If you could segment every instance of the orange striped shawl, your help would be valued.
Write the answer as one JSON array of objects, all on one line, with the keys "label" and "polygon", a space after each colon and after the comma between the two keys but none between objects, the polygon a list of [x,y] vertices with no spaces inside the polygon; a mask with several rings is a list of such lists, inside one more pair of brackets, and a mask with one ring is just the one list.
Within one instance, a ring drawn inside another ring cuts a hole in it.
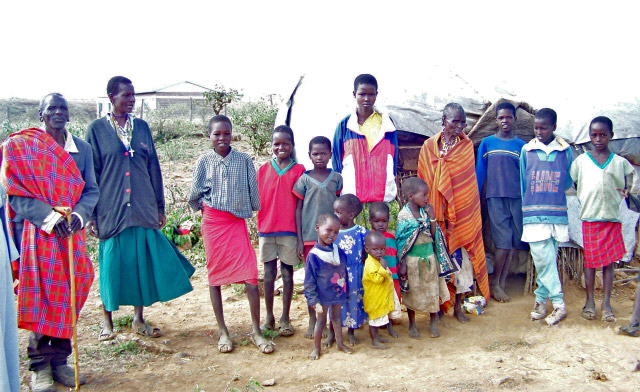
[{"label": "orange striped shawl", "polygon": [[489,288],[484,249],[482,238],[482,227],[481,210],[475,168],[473,143],[463,132],[461,139],[447,155],[441,158],[438,143],[442,136],[442,132],[425,141],[419,155],[418,168],[418,177],[424,180],[430,187],[429,197],[434,209],[436,218],[444,233],[451,252],[463,247],[467,250],[472,261],[477,282],[482,295],[489,300]]}]

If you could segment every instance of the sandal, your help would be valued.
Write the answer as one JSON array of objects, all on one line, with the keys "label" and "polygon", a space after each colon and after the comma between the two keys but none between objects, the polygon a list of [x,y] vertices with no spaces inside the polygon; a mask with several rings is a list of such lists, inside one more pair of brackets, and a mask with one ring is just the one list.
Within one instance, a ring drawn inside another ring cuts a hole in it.
[{"label": "sandal", "polygon": [[258,335],[257,338],[253,334],[249,334],[250,339],[253,344],[259,349],[261,353],[266,354],[270,354],[274,351],[273,348],[273,343],[266,340],[262,335]]},{"label": "sandal", "polygon": [[233,351],[233,343],[229,336],[221,336],[218,341],[217,348],[218,346],[218,351],[221,353],[229,353]]},{"label": "sandal", "polygon": [[109,330],[105,328],[103,328],[100,332],[98,338],[99,341],[106,341],[113,340],[116,336],[116,334],[111,330]]},{"label": "sandal", "polygon": [[640,335],[640,324],[638,323],[634,323],[636,324],[631,324],[627,326],[620,327],[619,332],[621,334],[625,334],[632,337],[639,337]]},{"label": "sandal", "polygon": [[138,327],[135,328],[136,335],[137,334],[153,338],[157,338],[161,336],[162,336],[162,334],[159,328],[149,326],[148,324],[144,324],[144,326]]},{"label": "sandal", "polygon": [[616,321],[616,319],[613,312],[605,310],[603,310],[602,313],[602,318],[601,318],[603,322],[611,323],[615,323]]},{"label": "sandal", "polygon": [[285,337],[289,337],[293,335],[294,333],[294,329],[292,325],[287,323],[280,323],[279,330],[279,335]]},{"label": "sandal", "polygon": [[596,310],[584,307],[582,308],[581,317],[588,321],[595,320],[596,316],[596,315],[595,311]]}]

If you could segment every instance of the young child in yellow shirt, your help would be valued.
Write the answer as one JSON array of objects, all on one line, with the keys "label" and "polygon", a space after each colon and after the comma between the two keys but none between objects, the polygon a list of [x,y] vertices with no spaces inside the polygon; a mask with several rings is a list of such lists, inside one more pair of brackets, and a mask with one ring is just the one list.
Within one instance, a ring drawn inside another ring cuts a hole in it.
[{"label": "young child in yellow shirt", "polygon": [[394,287],[392,275],[385,261],[386,239],[379,231],[371,231],[366,235],[364,248],[368,256],[365,262],[362,281],[364,290],[363,302],[365,311],[369,317],[369,331],[372,342],[372,346],[377,349],[388,349],[384,344],[387,340],[378,335],[378,329],[389,324],[389,314],[395,309],[396,305],[394,299]]}]

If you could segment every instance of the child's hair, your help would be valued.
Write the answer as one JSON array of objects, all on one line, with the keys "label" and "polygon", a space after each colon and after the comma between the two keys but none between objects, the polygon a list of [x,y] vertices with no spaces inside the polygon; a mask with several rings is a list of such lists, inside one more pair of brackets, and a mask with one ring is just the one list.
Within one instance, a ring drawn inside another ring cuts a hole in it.
[{"label": "child's hair", "polygon": [[359,215],[363,208],[362,203],[358,197],[352,194],[345,194],[336,199],[335,203],[338,203],[344,205],[349,213],[354,213],[356,216]]},{"label": "child's hair", "polygon": [[[272,141],[273,139],[273,135],[276,133],[283,133],[287,134],[290,138],[292,144],[295,146],[294,136],[293,130],[288,126],[286,125],[280,125],[275,128],[272,133]],[[294,147],[291,152],[290,154],[290,158],[295,160],[296,158],[296,154],[295,147]]]},{"label": "child's hair", "polygon": [[321,136],[317,136],[313,138],[312,138],[310,142],[309,143],[309,151],[311,151],[313,145],[322,144],[326,145],[329,150],[331,151],[331,142],[327,137]]},{"label": "child's hair", "polygon": [[511,110],[512,113],[515,118],[516,114],[516,109],[512,103],[506,101],[501,103],[496,106],[496,116],[497,116],[499,111],[502,110],[506,109]]},{"label": "child's hair", "polygon": [[231,121],[227,116],[221,115],[216,115],[211,118],[208,125],[209,131],[210,134],[212,129],[215,123],[224,122],[225,122],[229,125],[230,129],[232,129],[232,125]]},{"label": "child's hair", "polygon": [[423,186],[428,188],[427,184],[421,179],[417,177],[410,177],[403,180],[402,185],[402,193],[407,197],[417,192]]},{"label": "child's hair", "polygon": [[374,238],[378,238],[379,239],[384,243],[386,244],[386,239],[382,233],[378,231],[374,231],[372,230],[367,233],[365,237],[365,244],[369,244]]},{"label": "child's hair", "polygon": [[279,125],[273,130],[272,135],[276,133],[284,133],[289,135],[292,144],[295,144],[294,139],[294,135],[292,130],[289,126],[285,125]]},{"label": "child's hair", "polygon": [[547,108],[542,108],[535,114],[535,118],[548,121],[552,124],[556,124],[557,120],[557,114],[553,109]]},{"label": "child's hair", "polygon": [[389,216],[389,208],[386,203],[382,202],[374,202],[370,204],[369,209],[369,213],[370,217],[376,214],[385,214],[388,218]]},{"label": "child's hair", "polygon": [[131,80],[123,76],[114,76],[108,81],[107,88],[107,94],[109,95],[114,94],[114,95],[118,93],[120,84],[132,84]]},{"label": "child's hair", "polygon": [[378,89],[378,84],[376,79],[373,75],[369,74],[360,74],[355,78],[354,83],[354,91],[357,91],[359,85],[366,84],[373,85],[375,88],[377,92]]},{"label": "child's hair", "polygon": [[593,124],[596,123],[601,123],[606,125],[609,129],[611,135],[613,135],[613,124],[611,119],[605,116],[597,116],[591,121],[589,126],[589,130],[591,130]]},{"label": "child's hair", "polygon": [[337,216],[335,214],[331,213],[326,213],[319,215],[319,216],[316,222],[316,225],[321,226],[325,224],[329,221],[333,221],[339,224],[339,220]]}]

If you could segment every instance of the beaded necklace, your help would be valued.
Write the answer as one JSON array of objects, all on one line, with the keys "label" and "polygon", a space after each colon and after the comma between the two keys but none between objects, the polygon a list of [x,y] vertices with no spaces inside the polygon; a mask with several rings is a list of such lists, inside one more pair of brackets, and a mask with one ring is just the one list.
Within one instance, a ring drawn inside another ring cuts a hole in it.
[{"label": "beaded necklace", "polygon": [[131,146],[131,142],[133,134],[133,122],[131,118],[126,114],[127,120],[122,128],[115,120],[115,115],[111,114],[110,117],[113,126],[122,142],[133,159],[134,151]]},{"label": "beaded necklace", "polygon": [[441,138],[442,142],[442,144],[441,155],[445,155],[459,142],[460,138],[456,136],[452,143],[447,142],[443,134]]}]

